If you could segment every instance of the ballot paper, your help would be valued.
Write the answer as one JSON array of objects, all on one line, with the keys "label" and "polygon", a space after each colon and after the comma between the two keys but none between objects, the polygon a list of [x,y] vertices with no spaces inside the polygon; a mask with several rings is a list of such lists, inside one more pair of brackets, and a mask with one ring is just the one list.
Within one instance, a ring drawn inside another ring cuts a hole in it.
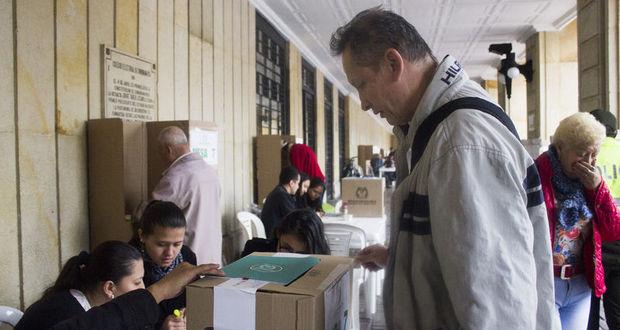
[{"label": "ballot paper", "polygon": [[287,285],[294,281],[315,265],[319,263],[319,259],[311,256],[300,258],[249,255],[241,259],[222,268],[227,277],[236,278],[244,278],[277,283]]}]

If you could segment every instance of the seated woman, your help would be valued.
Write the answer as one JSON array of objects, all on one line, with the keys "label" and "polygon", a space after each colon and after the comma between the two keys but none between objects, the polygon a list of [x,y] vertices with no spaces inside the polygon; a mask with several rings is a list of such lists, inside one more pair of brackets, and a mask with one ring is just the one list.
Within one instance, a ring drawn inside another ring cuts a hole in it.
[{"label": "seated woman", "polygon": [[540,174],[543,196],[547,209],[553,258],[555,282],[555,301],[563,328],[586,329],[588,322],[591,292],[599,297],[605,292],[604,272],[601,260],[601,241],[612,241],[620,239],[620,216],[607,186],[596,167],[596,157],[605,135],[605,128],[592,115],[585,113],[577,113],[562,120],[554,133],[552,143],[548,150],[536,159],[536,165]]},{"label": "seated woman", "polygon": [[305,208],[306,206],[306,194],[310,184],[310,178],[306,173],[302,172],[300,172],[300,176],[299,187],[295,195],[296,207],[299,208]]},{"label": "seated woman", "polygon": [[[129,242],[141,251],[144,261],[144,284],[148,286],[160,280],[184,261],[196,266],[196,256],[189,247],[183,245],[186,225],[186,220],[181,209],[171,202],[154,200],[147,205],[141,217],[138,227],[137,235]],[[163,329],[174,325],[178,327],[185,324],[184,318],[178,318],[173,315],[175,309],[183,309],[186,304],[186,298],[184,293],[178,297],[160,302],[163,316],[160,320]]]},{"label": "seated woman", "polygon": [[285,217],[280,225],[276,230],[277,244],[277,250],[280,252],[286,252],[308,254],[317,254],[330,255],[330,249],[325,236],[323,222],[317,214],[311,210],[307,209],[293,211]]},{"label": "seated woman", "polygon": [[22,318],[15,328],[20,330],[33,329],[48,329],[61,322],[86,312],[93,307],[102,305],[111,300],[130,291],[145,287],[143,281],[144,271],[141,253],[133,247],[123,242],[117,241],[107,241],[96,247],[91,254],[84,251],[68,260],[63,267],[54,285],[47,289],[40,300],[31,305],[25,312]]},{"label": "seated woman", "polygon": [[241,258],[254,252],[285,252],[307,254],[317,254],[330,255],[330,250],[324,232],[323,222],[317,214],[310,209],[300,209],[289,213],[282,221],[279,227],[275,229],[276,237],[274,240],[270,240],[259,238],[254,238],[246,242]]},{"label": "seated woman", "polygon": [[325,213],[323,209],[323,196],[325,192],[325,185],[323,181],[318,178],[312,178],[306,194],[306,202],[305,207],[307,207],[322,215]]}]

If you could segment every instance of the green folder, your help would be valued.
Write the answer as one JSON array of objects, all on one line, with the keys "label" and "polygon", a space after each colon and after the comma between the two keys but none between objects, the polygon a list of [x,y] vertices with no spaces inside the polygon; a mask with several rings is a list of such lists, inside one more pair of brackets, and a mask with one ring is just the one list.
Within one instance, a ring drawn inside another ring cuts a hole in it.
[{"label": "green folder", "polygon": [[246,278],[279,283],[285,285],[289,284],[298,278],[315,265],[319,263],[319,259],[311,256],[300,258],[261,256],[249,255],[222,268],[227,277],[236,278]]}]

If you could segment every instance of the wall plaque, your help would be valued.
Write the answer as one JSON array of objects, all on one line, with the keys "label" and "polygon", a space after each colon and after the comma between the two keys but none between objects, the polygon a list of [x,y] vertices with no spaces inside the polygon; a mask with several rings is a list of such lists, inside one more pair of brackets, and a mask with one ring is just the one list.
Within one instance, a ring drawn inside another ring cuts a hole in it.
[{"label": "wall plaque", "polygon": [[122,52],[116,49],[104,46],[102,47],[104,54],[103,81],[102,85],[104,89],[102,95],[105,107],[105,118],[110,118],[114,117],[142,121],[151,121],[156,119],[157,107],[157,76],[156,65],[142,58]]}]

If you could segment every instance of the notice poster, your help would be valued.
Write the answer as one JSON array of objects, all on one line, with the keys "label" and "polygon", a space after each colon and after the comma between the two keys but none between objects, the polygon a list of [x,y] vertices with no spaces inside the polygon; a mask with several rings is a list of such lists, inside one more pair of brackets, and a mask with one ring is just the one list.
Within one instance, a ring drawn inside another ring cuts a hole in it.
[{"label": "notice poster", "polygon": [[103,47],[104,56],[103,93],[105,112],[105,118],[120,118],[141,121],[151,121],[156,119],[155,115],[157,111],[157,73],[155,64],[139,57],[123,53],[113,48]]},{"label": "notice poster", "polygon": [[208,164],[213,166],[217,166],[218,160],[218,152],[217,154],[218,146],[218,132],[214,130],[204,129],[194,127],[189,131],[190,136],[189,140],[190,144],[190,150],[202,156]]}]

